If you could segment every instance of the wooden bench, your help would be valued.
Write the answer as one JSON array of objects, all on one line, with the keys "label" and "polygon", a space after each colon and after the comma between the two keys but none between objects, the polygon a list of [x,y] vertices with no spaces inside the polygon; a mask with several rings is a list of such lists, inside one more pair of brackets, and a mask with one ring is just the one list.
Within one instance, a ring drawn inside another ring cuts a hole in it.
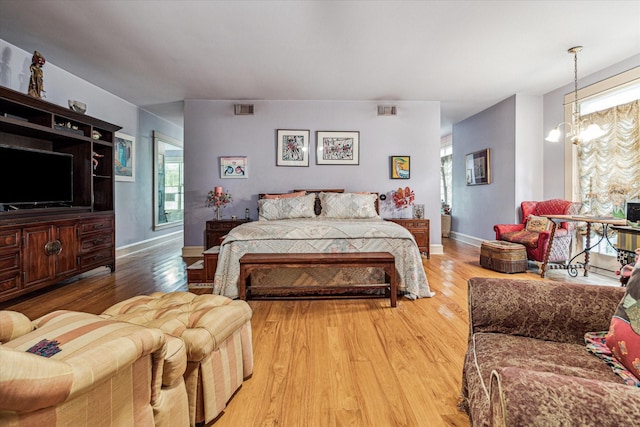
[{"label": "wooden bench", "polygon": [[305,268],[316,267],[355,268],[373,267],[383,269],[385,273],[385,284],[378,284],[339,285],[303,286],[260,286],[260,290],[283,290],[304,293],[314,292],[321,295],[334,294],[338,291],[350,291],[364,289],[384,289],[389,292],[391,307],[396,307],[397,289],[394,255],[387,252],[366,252],[361,253],[301,253],[289,254],[267,253],[247,253],[240,258],[239,295],[240,299],[245,300],[251,295],[251,275],[254,270],[276,268]]}]

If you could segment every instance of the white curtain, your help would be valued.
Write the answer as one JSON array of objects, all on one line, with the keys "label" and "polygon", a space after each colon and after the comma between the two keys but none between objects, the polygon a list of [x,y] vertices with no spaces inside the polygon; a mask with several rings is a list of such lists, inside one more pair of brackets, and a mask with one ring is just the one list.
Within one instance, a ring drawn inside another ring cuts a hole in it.
[{"label": "white curtain", "polygon": [[596,215],[610,216],[616,206],[625,209],[625,201],[640,197],[640,99],[632,102],[583,116],[583,129],[593,123],[598,125],[606,132],[603,136],[590,141],[580,142],[577,150],[578,160],[580,193],[583,203],[583,212]]}]

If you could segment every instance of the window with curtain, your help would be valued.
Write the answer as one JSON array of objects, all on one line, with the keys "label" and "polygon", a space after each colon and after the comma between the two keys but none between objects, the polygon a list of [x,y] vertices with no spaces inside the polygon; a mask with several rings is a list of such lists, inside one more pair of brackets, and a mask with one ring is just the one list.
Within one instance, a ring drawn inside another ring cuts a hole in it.
[{"label": "window with curtain", "polygon": [[[579,169],[579,192],[583,205],[583,213],[606,216],[624,216],[626,212],[626,201],[640,198],[640,100],[636,100],[590,113],[581,117],[584,121],[583,125],[584,129],[591,124],[598,124],[605,133],[602,137],[587,141],[581,141],[577,148],[577,165]],[[607,244],[606,239],[592,251],[607,255],[615,256],[615,250]],[[599,239],[603,232],[601,227],[592,227],[592,232],[596,233],[595,239]],[[617,240],[614,232],[608,237],[613,243]]]}]

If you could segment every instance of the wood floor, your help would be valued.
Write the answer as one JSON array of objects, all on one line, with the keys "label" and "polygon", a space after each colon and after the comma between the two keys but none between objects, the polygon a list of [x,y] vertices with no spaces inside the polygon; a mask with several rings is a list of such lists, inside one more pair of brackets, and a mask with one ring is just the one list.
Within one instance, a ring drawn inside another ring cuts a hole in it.
[{"label": "wood floor", "polygon": [[[484,276],[541,280],[535,267],[525,273],[506,275],[481,268],[478,263],[479,248],[443,238],[444,255],[433,255],[423,261],[434,297],[412,301],[401,297],[396,308],[389,308],[389,299],[250,301],[253,312],[252,324],[255,367],[253,375],[234,396],[223,414],[214,423],[216,427],[234,426],[469,426],[468,418],[457,407],[468,330],[466,284],[469,277]],[[0,303],[0,308],[19,311],[34,319],[56,309],[65,309],[98,313],[115,303],[133,296],[158,291],[187,291],[185,264],[180,255],[183,241],[177,240],[168,244],[119,258],[113,275],[107,268],[92,271],[79,279],[11,301]],[[615,279],[592,274],[587,280],[581,276],[571,280],[564,271],[556,270],[548,273],[547,281],[573,281],[617,285]]]}]

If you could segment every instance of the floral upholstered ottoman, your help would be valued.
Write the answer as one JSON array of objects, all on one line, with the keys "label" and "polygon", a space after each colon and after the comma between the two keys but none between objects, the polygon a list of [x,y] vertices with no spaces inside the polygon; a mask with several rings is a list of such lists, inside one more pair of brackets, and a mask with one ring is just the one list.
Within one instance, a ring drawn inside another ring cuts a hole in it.
[{"label": "floral upholstered ottoman", "polygon": [[223,296],[207,294],[198,295],[187,292],[177,292],[167,293],[157,292],[147,296],[137,296],[114,305],[103,312],[102,316],[160,329],[167,334],[182,338],[186,345],[188,364],[185,374],[185,380],[189,402],[189,412],[191,425],[203,422],[208,423],[221,413],[234,393],[253,372],[253,359],[251,325],[252,310],[245,301],[233,300]]}]

